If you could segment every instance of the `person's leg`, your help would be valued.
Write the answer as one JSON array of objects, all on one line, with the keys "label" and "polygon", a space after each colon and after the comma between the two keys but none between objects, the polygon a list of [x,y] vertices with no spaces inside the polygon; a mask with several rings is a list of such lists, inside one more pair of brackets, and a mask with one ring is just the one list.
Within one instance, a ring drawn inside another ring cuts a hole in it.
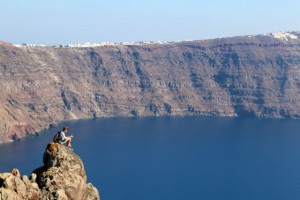
[{"label": "person's leg", "polygon": [[72,138],[70,137],[66,137],[65,141],[66,141],[68,147],[71,147],[71,142]]}]

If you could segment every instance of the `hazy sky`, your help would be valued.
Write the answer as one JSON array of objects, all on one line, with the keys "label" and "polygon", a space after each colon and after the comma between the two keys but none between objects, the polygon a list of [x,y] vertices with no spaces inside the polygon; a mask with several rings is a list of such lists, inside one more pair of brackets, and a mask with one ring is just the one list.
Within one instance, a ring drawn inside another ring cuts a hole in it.
[{"label": "hazy sky", "polygon": [[202,0],[50,0],[46,1],[42,0],[0,0],[0,40],[16,43],[55,44],[61,44],[110,41],[112,42],[129,41],[157,41],[157,40],[168,41],[206,39],[211,38],[264,33],[283,31],[300,31],[300,0]]}]

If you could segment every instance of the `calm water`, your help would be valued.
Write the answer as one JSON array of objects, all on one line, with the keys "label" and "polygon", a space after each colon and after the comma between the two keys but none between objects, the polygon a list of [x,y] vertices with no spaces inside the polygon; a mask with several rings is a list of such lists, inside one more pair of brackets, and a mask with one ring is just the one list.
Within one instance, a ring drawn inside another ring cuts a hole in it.
[{"label": "calm water", "polygon": [[197,200],[201,199],[214,200],[226,199],[231,200],[252,200],[259,199],[263,200],[300,199],[300,120],[280,120],[200,117],[190,118],[132,118],[102,119],[71,122],[46,131],[42,135],[28,138],[19,142],[0,146],[0,172],[9,171],[14,167],[19,168],[22,174],[30,174],[32,170],[42,165],[42,155],[47,143],[51,140],[54,133],[64,125],[70,126],[70,130],[75,136],[73,144],[75,151],[84,162],[89,181],[99,188],[102,200]]}]

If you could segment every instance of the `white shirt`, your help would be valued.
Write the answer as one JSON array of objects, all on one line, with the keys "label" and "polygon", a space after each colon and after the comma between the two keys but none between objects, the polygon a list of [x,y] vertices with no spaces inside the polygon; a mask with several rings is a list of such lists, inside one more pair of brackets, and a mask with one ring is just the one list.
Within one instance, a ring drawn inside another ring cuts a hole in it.
[{"label": "white shirt", "polygon": [[64,132],[62,130],[61,132],[61,140],[64,141],[66,137]]}]

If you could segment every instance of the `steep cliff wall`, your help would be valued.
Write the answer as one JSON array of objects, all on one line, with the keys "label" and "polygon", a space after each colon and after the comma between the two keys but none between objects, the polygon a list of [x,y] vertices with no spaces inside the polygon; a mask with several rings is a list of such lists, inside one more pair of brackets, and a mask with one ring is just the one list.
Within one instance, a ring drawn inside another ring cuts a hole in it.
[{"label": "steep cliff wall", "polygon": [[283,39],[272,36],[255,36],[251,37],[237,37],[221,39],[164,44],[121,45],[85,48],[49,47],[17,47],[7,43],[0,43],[0,132],[2,141],[14,137],[21,137],[27,134],[38,132],[52,124],[67,120],[111,116],[187,115],[250,116],[279,118],[284,117],[291,117],[298,118],[300,114],[300,41],[296,38]]}]

